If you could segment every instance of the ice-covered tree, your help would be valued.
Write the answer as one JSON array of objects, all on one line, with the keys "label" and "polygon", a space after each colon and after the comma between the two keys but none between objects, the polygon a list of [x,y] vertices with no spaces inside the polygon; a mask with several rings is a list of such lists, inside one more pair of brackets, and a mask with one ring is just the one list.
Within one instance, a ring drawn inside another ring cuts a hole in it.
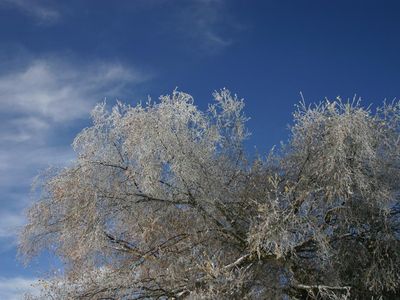
[{"label": "ice-covered tree", "polygon": [[80,133],[72,144],[78,156],[72,165],[42,178],[41,197],[29,210],[28,222],[20,237],[20,253],[28,260],[44,249],[52,251],[65,263],[63,272],[43,281],[41,299],[365,299],[374,297],[395,298],[400,296],[399,184],[400,180],[400,103],[385,104],[373,112],[356,102],[327,101],[315,106],[300,105],[294,114],[294,121],[288,142],[265,157],[250,158],[242,142],[248,135],[243,112],[244,102],[225,89],[214,93],[215,102],[204,113],[196,107],[190,95],[176,91],[158,101],[132,107],[118,103],[109,113],[104,104],[97,105],[92,112],[93,125]]}]

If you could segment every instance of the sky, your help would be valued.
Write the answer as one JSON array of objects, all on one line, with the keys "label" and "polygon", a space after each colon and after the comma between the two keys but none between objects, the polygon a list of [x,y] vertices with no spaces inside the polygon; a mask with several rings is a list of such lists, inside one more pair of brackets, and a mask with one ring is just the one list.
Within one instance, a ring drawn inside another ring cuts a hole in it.
[{"label": "sky", "polygon": [[0,299],[19,299],[24,290],[29,290],[31,284],[47,270],[61,266],[55,258],[45,253],[26,267],[16,258],[17,232],[25,222],[24,212],[35,199],[30,191],[34,177],[50,166],[62,166],[73,160],[74,154],[70,146],[74,137],[84,128],[90,125],[89,112],[96,103],[105,100],[111,104],[118,100],[132,104],[150,97],[154,99],[177,88],[194,96],[195,102],[202,110],[212,101],[212,92],[225,87],[245,99],[247,116],[251,118],[247,124],[252,134],[247,143],[249,149],[256,146],[259,152],[268,152],[271,147],[288,138],[291,115],[302,94],[308,104],[326,99],[362,97],[364,105],[377,105],[385,99],[390,100],[400,96],[400,18],[400,1],[300,0],[259,1],[247,0],[189,0],[79,1],[0,0],[0,286]]}]

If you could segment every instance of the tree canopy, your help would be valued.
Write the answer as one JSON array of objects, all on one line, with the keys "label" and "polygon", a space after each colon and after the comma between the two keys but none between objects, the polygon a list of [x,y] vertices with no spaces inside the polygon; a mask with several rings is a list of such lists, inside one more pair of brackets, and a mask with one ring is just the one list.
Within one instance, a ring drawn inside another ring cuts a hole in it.
[{"label": "tree canopy", "polygon": [[77,155],[72,165],[42,177],[39,197],[28,213],[28,222],[20,236],[20,254],[28,261],[44,249],[54,252],[64,262],[64,271],[43,280],[41,299],[375,299],[394,299],[400,297],[400,205],[399,201],[400,163],[400,102],[393,102],[373,110],[362,106],[358,101],[346,102],[337,99],[310,106],[300,103],[295,111],[288,141],[265,155],[248,155],[243,141],[248,137],[243,100],[224,89],[214,93],[215,102],[204,112],[198,109],[190,95],[175,90],[172,94],[133,107],[119,103],[109,112],[104,103],[97,105],[92,112],[93,125],[80,133],[72,143]]}]

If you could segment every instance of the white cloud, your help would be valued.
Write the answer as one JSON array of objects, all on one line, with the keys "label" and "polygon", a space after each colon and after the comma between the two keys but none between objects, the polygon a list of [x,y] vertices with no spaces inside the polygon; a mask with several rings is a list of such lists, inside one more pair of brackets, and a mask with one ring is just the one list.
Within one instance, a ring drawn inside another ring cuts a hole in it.
[{"label": "white cloud", "polygon": [[12,6],[18,9],[22,12],[34,18],[40,22],[45,24],[52,23],[56,21],[61,17],[59,11],[44,4],[41,3],[44,1],[36,0],[0,0],[0,4]]},{"label": "white cloud", "polygon": [[221,36],[220,36],[214,32],[209,30],[207,30],[203,33],[206,40],[207,44],[212,44],[214,48],[215,47],[222,47],[220,48],[226,47],[232,44],[233,42],[231,39],[225,38]]},{"label": "white cloud", "polygon": [[[38,173],[38,172],[51,166],[64,166],[74,158],[74,154],[70,145],[70,140],[66,145],[54,146],[55,147],[47,146],[32,146],[24,144],[20,146],[15,146],[11,149],[0,148],[0,189],[3,189],[11,187],[24,187],[28,190],[34,178]],[[2,199],[7,198],[3,195]]]},{"label": "white cloud", "polygon": [[[24,216],[22,211],[17,212],[8,210],[10,211],[3,210],[3,212],[0,212],[0,254],[13,248],[17,246],[17,238],[21,228],[25,224],[26,220]],[[4,299],[1,296],[0,299]]]},{"label": "white cloud", "polygon": [[55,122],[71,120],[81,117],[87,113],[95,102],[101,101],[105,95],[119,96],[126,84],[136,84],[146,79],[145,75],[133,69],[124,67],[120,64],[115,64],[100,62],[88,65],[78,65],[60,61],[54,60],[36,60],[32,62],[22,70],[16,70],[0,77],[0,103],[7,111],[37,116],[50,119]]},{"label": "white cloud", "polygon": [[[71,140],[62,136],[60,132],[68,132],[73,128],[79,131],[77,120],[88,119],[90,111],[96,102],[102,101],[106,96],[117,98],[126,96],[138,84],[147,79],[147,75],[117,63],[102,62],[90,63],[80,63],[52,58],[47,60],[33,60],[22,68],[9,70],[0,74],[0,189],[2,196],[0,200],[0,245],[0,252],[15,247],[16,229],[24,223],[24,219],[22,211],[27,204],[28,194],[33,178],[41,171],[52,165],[61,166],[65,165],[74,158],[74,154],[70,146]],[[0,295],[0,299],[7,299]]]},{"label": "white cloud", "polygon": [[193,0],[188,7],[181,12],[181,20],[186,26],[182,27],[185,34],[193,39],[200,46],[201,50],[211,54],[220,51],[233,43],[233,40],[230,35],[242,26],[237,21],[232,19],[232,16],[227,9],[227,4],[222,0]]},{"label": "white cloud", "polygon": [[30,194],[31,186],[34,181],[36,176],[47,169],[51,166],[60,167],[67,165],[73,159],[74,154],[70,146],[66,145],[54,147],[33,147],[24,142],[20,145],[15,145],[10,150],[0,146],[0,189],[2,196],[0,199],[0,254],[16,247],[17,245],[17,240],[20,231],[27,221],[25,214],[26,207],[31,205],[33,200]]},{"label": "white cloud", "polygon": [[35,139],[42,139],[43,135],[49,128],[49,124],[45,121],[36,116],[29,116],[25,117],[18,117],[6,119],[2,121],[2,130],[0,130],[0,143],[19,143],[29,141]]},{"label": "white cloud", "polygon": [[37,280],[33,278],[18,277],[8,278],[0,277],[0,299],[9,300],[18,300],[22,299],[25,293],[30,293],[34,295],[38,295],[38,288],[34,286],[37,282]]},{"label": "white cloud", "polygon": [[4,238],[15,237],[17,234],[20,228],[24,223],[25,219],[22,214],[13,212],[0,212],[0,238]]},{"label": "white cloud", "polygon": [[73,126],[76,119],[88,119],[90,111],[96,102],[102,101],[106,96],[115,97],[123,97],[137,84],[147,79],[147,75],[120,64],[101,62],[86,64],[82,64],[54,59],[47,60],[33,60],[21,69],[15,69],[0,75],[0,123],[0,188],[17,186],[22,187],[30,182],[39,169],[44,168],[50,164],[59,164],[74,158],[70,146],[71,140],[55,142],[49,140],[50,135],[63,139],[57,135],[57,131],[63,126]]}]

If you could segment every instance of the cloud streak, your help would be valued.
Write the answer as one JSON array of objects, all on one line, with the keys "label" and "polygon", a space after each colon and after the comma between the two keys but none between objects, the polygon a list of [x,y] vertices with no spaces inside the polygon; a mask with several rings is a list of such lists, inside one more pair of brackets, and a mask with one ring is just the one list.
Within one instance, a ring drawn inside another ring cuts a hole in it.
[{"label": "cloud streak", "polygon": [[0,0],[0,4],[7,5],[13,7],[17,9],[23,13],[28,15],[40,22],[40,23],[45,24],[53,23],[59,20],[61,16],[59,11],[46,5],[41,3],[43,1],[35,0]]},{"label": "cloud streak", "polygon": [[34,295],[38,295],[38,288],[34,286],[37,282],[37,280],[33,278],[18,277],[8,278],[0,277],[0,299],[14,300],[18,300],[22,299],[25,293],[30,293]]},{"label": "cloud streak", "polygon": [[50,119],[56,122],[61,122],[75,119],[81,117],[89,111],[94,102],[99,101],[106,95],[120,95],[127,84],[136,84],[145,80],[146,76],[135,70],[127,68],[119,64],[100,62],[95,64],[79,66],[56,60],[35,60],[23,69],[0,76],[0,102],[8,111],[23,114]]},{"label": "cloud streak", "polygon": [[180,17],[184,25],[183,27],[186,35],[198,43],[202,51],[212,54],[217,52],[233,44],[234,40],[231,35],[239,29],[239,24],[228,11],[226,2],[222,0],[192,0],[189,4],[181,13]]},{"label": "cloud streak", "polygon": [[[18,235],[20,230],[25,223],[25,218],[21,211],[17,212],[13,211],[4,211],[0,213],[0,241],[3,241],[0,244],[0,254],[11,249],[16,246],[16,238]],[[1,296],[0,299],[4,299]]]},{"label": "cloud streak", "polygon": [[19,229],[24,223],[24,218],[21,214],[17,213],[7,212],[1,212],[0,215],[0,238],[7,238],[14,237],[17,233]]},{"label": "cloud streak", "polygon": [[0,114],[2,125],[0,129],[0,187],[24,182],[23,177],[28,177],[31,173],[25,169],[41,166],[46,162],[54,162],[71,156],[68,143],[63,142],[59,145],[48,146],[48,136],[56,133],[59,128],[66,125],[73,126],[76,120],[87,118],[91,109],[95,103],[101,101],[107,96],[116,98],[123,97],[138,84],[146,80],[148,76],[132,68],[109,62],[99,62],[85,65],[66,61],[52,59],[50,60],[34,60],[21,69],[12,70],[0,76],[0,104],[3,110]]},{"label": "cloud streak", "polygon": [[[1,122],[0,131],[0,190],[2,207],[0,211],[0,243],[7,246],[3,251],[15,246],[15,239],[17,235],[17,229],[24,224],[23,210],[29,201],[30,184],[39,171],[52,165],[63,166],[73,159],[74,154],[70,146],[70,137],[64,137],[59,133],[64,129],[80,131],[79,121],[89,118],[89,113],[96,102],[102,101],[105,97],[116,98],[127,96],[141,83],[147,80],[150,76],[131,67],[116,63],[104,61],[98,61],[91,63],[80,63],[69,60],[62,60],[53,58],[32,60],[22,67],[10,69],[0,75],[0,104],[2,108],[0,115]],[[0,299],[9,299],[5,297],[0,295]]]}]

